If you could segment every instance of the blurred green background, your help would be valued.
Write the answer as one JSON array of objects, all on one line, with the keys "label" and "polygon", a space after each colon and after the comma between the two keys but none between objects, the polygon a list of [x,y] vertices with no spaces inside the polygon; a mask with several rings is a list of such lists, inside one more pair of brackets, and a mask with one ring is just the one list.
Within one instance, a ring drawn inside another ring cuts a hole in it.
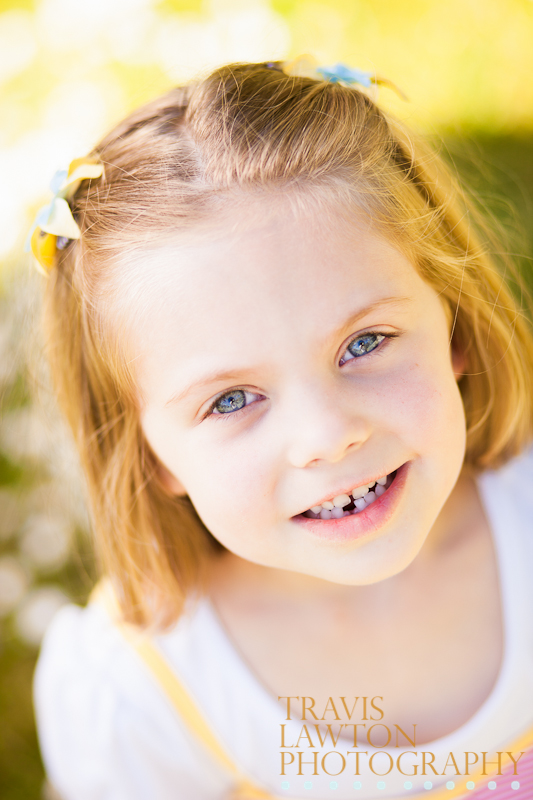
[{"label": "blurred green background", "polygon": [[43,774],[34,727],[31,699],[31,679],[39,643],[53,612],[67,600],[83,603],[91,586],[94,568],[76,461],[46,388],[46,371],[39,357],[39,339],[35,324],[38,313],[40,282],[21,246],[36,209],[47,200],[47,185],[54,172],[82,154],[126,111],[171,86],[227,61],[284,59],[311,52],[323,65],[341,61],[390,78],[405,91],[410,101],[404,104],[392,92],[382,91],[382,103],[407,122],[429,135],[485,208],[509,235],[505,247],[515,253],[524,270],[530,272],[533,240],[533,1],[521,0],[330,0],[326,3],[305,0],[39,0],[0,1],[0,538],[0,797],[4,800],[43,798]]}]

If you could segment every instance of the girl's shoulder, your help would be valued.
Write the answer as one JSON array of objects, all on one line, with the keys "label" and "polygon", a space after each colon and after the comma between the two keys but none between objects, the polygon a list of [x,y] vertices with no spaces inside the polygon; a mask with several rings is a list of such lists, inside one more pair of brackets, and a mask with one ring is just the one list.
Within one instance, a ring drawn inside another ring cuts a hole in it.
[{"label": "girl's shoulder", "polygon": [[90,800],[103,796],[116,797],[143,798],[142,787],[147,779],[159,800],[176,797],[176,786],[186,796],[202,798],[213,797],[213,789],[219,788],[220,776],[206,770],[205,756],[185,732],[172,708],[137,656],[100,604],[91,603],[85,608],[68,604],[56,614],[44,638],[34,677],[34,704],[41,751],[49,779],[63,797]]},{"label": "girl's shoulder", "polygon": [[[507,589],[508,597],[517,599],[516,608],[523,609],[531,606],[533,599],[533,585],[530,578],[533,573],[533,447],[529,446],[499,469],[483,472],[478,479],[478,485],[483,503],[493,535],[501,578]],[[527,624],[531,630],[531,620],[528,615]]]}]

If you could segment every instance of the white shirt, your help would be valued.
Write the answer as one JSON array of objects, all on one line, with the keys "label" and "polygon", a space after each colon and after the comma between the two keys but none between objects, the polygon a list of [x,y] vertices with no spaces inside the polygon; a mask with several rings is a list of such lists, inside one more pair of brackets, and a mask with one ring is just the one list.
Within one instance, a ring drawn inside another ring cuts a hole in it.
[{"label": "white shirt", "polygon": [[[47,632],[35,674],[34,699],[41,750],[49,777],[65,800],[221,800],[230,792],[232,780],[188,733],[173,707],[136,653],[117,630],[103,608],[95,604],[84,609],[71,605],[61,608]],[[445,776],[403,776],[395,769],[384,777],[373,774],[362,757],[359,777],[354,775],[354,756],[348,757],[346,769],[337,776],[305,774],[299,777],[288,767],[286,776],[281,776],[280,723],[285,723],[285,744],[295,743],[303,725],[299,718],[286,722],[286,706],[265,689],[232,645],[207,598],[191,604],[172,631],[155,639],[171,667],[175,669],[234,761],[247,775],[279,797],[344,799],[350,798],[405,797],[424,790],[424,782],[431,780],[435,789],[451,779],[463,783],[469,778],[458,778],[449,770]],[[533,723],[533,449],[496,472],[485,472],[477,481],[492,532],[498,564],[504,626],[504,655],[498,678],[488,698],[467,722],[451,734],[430,743],[402,749],[413,751],[412,763],[420,763],[422,751],[434,753],[436,765],[445,764],[449,751],[464,761],[464,752],[489,752],[488,759],[494,761],[494,750],[508,750],[511,742]],[[334,755],[325,763],[331,773],[339,768],[340,760]],[[381,749],[396,759],[401,750],[390,747]],[[385,755],[374,764],[377,772],[388,762]],[[354,750],[348,741],[338,751]],[[412,791],[403,788],[406,780],[412,782]],[[403,767],[408,772],[409,756],[405,756]],[[365,742],[358,749],[372,751]],[[386,793],[378,782],[385,781]]]}]

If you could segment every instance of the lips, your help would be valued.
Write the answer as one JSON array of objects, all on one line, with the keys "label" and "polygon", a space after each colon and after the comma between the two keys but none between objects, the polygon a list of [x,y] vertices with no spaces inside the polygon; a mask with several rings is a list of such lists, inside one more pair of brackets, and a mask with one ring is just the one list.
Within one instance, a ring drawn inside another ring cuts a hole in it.
[{"label": "lips", "polygon": [[387,476],[385,491],[360,508],[355,507],[355,501],[341,508],[342,516],[332,517],[324,517],[304,512],[292,518],[291,522],[300,525],[303,530],[324,541],[334,543],[349,542],[372,534],[383,528],[395,513],[403,495],[410,468],[410,461],[406,463]]}]

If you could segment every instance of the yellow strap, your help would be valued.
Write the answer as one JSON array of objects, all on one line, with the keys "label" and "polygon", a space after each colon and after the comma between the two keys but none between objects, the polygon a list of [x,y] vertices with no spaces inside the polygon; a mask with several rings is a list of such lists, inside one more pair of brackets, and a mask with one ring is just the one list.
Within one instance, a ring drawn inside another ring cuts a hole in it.
[{"label": "yellow strap", "polygon": [[121,621],[118,606],[110,582],[103,578],[90,595],[90,602],[97,602],[104,605],[116,626],[124,637],[137,652],[154,676],[193,735],[199,739],[219,764],[231,774],[238,784],[234,797],[249,800],[274,800],[273,796],[254,785],[244,776],[231,759],[212,731],[202,713],[193,701],[190,695],[175,673],[168,665],[161,653],[151,640],[134,626]]}]

